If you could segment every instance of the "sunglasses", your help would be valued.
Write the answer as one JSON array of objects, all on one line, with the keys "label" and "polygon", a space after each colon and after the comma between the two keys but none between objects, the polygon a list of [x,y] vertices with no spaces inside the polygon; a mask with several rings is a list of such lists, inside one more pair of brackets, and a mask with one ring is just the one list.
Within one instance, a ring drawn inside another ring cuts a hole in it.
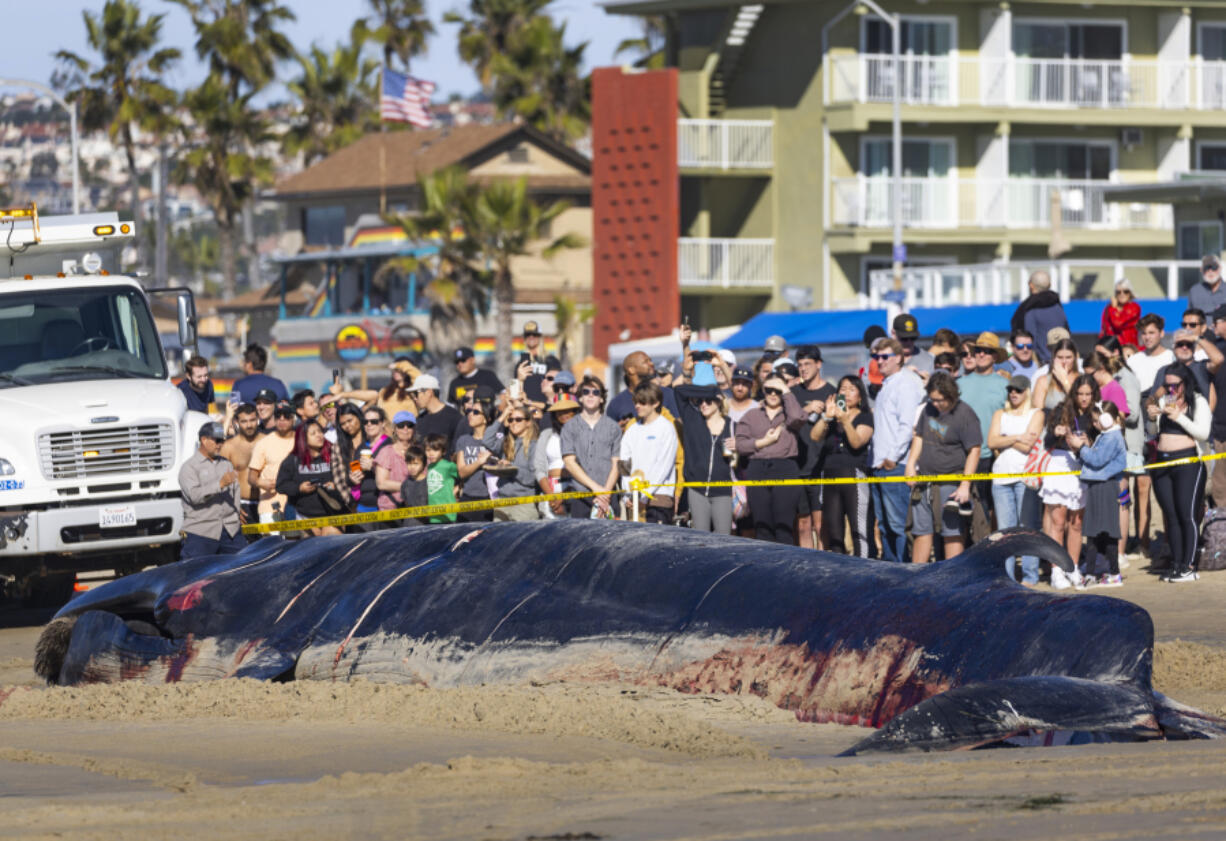
[{"label": "sunglasses", "polygon": [[976,347],[973,351],[974,354],[978,354],[991,355],[995,352],[991,349],[983,347]]},{"label": "sunglasses", "polygon": [[383,421],[377,419],[368,418],[364,420],[364,425],[380,425]]},{"label": "sunglasses", "polygon": [[1029,350],[1034,348],[1036,346],[1032,343],[1018,343],[1014,345],[1015,349],[1022,350]]},{"label": "sunglasses", "polygon": [[972,356],[971,351],[963,351],[959,353],[959,357],[964,359]]},{"label": "sunglasses", "polygon": [[1194,350],[1197,345],[1193,342],[1181,341],[1175,343],[1175,347],[1185,349]]},{"label": "sunglasses", "polygon": [[1184,328],[1194,329],[1203,326],[1201,322],[1193,321],[1185,321],[1180,325]]},{"label": "sunglasses", "polygon": [[599,389],[591,388],[582,388],[579,393],[582,396],[601,396],[601,392]]},{"label": "sunglasses", "polygon": [[412,428],[416,425],[411,422],[406,421],[395,424],[396,429],[405,429]]},{"label": "sunglasses", "polygon": [[1177,392],[1182,386],[1182,383],[1165,383],[1168,393],[1173,394]]},{"label": "sunglasses", "polygon": [[878,353],[870,354],[871,358],[876,361],[883,361],[888,359],[896,355],[892,352],[888,353]]},{"label": "sunglasses", "polygon": [[471,407],[466,410],[466,414],[472,415],[473,414],[483,414],[482,409],[475,407]]},{"label": "sunglasses", "polygon": [[509,423],[518,423],[527,422],[528,418],[520,416],[521,417],[509,417],[508,420]]},{"label": "sunglasses", "polygon": [[1007,393],[1012,394],[1021,394],[1025,392],[1025,389],[1015,388],[1017,387],[1007,386]]},{"label": "sunglasses", "polygon": [[709,397],[705,397],[697,401],[701,404],[719,404],[720,401],[719,398]]},{"label": "sunglasses", "polygon": [[781,397],[783,394],[782,390],[775,388],[764,388],[763,391],[764,395],[770,395],[777,396]]}]

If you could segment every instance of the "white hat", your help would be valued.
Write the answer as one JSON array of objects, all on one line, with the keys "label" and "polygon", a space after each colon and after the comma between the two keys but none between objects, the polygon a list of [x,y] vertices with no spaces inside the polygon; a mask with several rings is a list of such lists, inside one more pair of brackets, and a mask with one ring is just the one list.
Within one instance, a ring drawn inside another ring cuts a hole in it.
[{"label": "white hat", "polygon": [[737,362],[736,356],[733,351],[726,349],[720,349],[717,351],[720,358],[729,366],[735,366]]},{"label": "white hat", "polygon": [[432,375],[428,374],[422,374],[415,378],[411,386],[407,391],[414,392],[426,390],[440,390],[440,385],[438,379]]}]

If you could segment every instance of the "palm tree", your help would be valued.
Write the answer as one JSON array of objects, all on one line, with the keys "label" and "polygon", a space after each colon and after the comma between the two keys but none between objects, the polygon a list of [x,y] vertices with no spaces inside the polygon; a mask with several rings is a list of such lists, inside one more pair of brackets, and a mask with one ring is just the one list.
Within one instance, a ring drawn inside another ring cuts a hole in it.
[{"label": "palm tree", "polygon": [[262,185],[271,183],[273,175],[272,160],[256,151],[274,140],[266,118],[250,104],[251,92],[235,99],[231,96],[227,82],[215,74],[209,74],[201,85],[186,92],[183,100],[190,117],[190,124],[184,127],[183,150],[177,161],[174,175],[179,182],[192,184],[212,209],[218,229],[219,249],[224,279],[223,298],[228,300],[234,296],[237,284],[237,256],[235,236],[244,209]]},{"label": "palm tree", "polygon": [[287,83],[288,90],[300,101],[300,110],[284,138],[285,151],[291,156],[302,152],[305,167],[357,139],[377,124],[378,113],[376,84],[378,65],[373,59],[363,57],[364,44],[370,36],[364,21],[359,20],[352,26],[349,44],[340,43],[330,51],[313,45],[308,54],[297,56],[303,73],[296,79]]},{"label": "palm tree", "polygon": [[83,131],[107,131],[111,139],[120,141],[125,154],[129,179],[130,202],[135,226],[140,230],[139,175],[137,169],[134,132],[139,129],[161,135],[172,130],[176,94],[160,82],[160,78],[182,55],[177,48],[159,46],[164,15],[152,15],[142,18],[140,8],[129,0],[107,0],[100,15],[87,10],[82,13],[89,47],[98,55],[98,63],[71,51],[61,50],[55,54],[61,66],[52,83],[66,92],[66,98],[78,106]]},{"label": "palm tree", "polygon": [[393,55],[399,58],[403,68],[407,73],[411,58],[427,53],[427,39],[435,34],[434,24],[427,18],[422,0],[367,0],[375,13],[369,21],[373,26],[373,39],[384,46],[384,66],[390,67]]},{"label": "palm tree", "polygon": [[184,8],[191,18],[197,35],[196,52],[199,58],[207,62],[210,73],[224,80],[233,99],[242,93],[259,91],[275,79],[277,63],[293,58],[295,51],[289,39],[278,27],[295,20],[293,12],[277,0],[167,0]]},{"label": "palm tree", "polygon": [[411,241],[436,244],[437,254],[426,260],[404,258],[387,261],[376,274],[430,271],[433,276],[421,291],[430,303],[431,345],[438,350],[442,358],[448,358],[457,347],[472,346],[476,331],[476,318],[488,314],[492,273],[477,266],[478,245],[467,233],[478,193],[461,167],[450,167],[419,177],[420,210],[412,215],[388,216],[388,221],[401,227]]},{"label": "palm tree", "polygon": [[660,16],[645,15],[636,19],[641,27],[641,36],[634,38],[623,39],[614,51],[614,58],[625,52],[636,53],[640,56],[634,65],[647,69],[663,69],[666,64],[665,48],[666,44],[666,23],[664,18]]},{"label": "palm tree", "polygon": [[495,58],[509,49],[513,38],[531,21],[541,15],[552,0],[470,0],[467,17],[457,12],[447,12],[443,21],[460,24],[458,47],[460,58],[473,67],[482,85],[489,90],[493,77],[492,64]]},{"label": "palm tree", "polygon": [[532,20],[511,38],[506,50],[493,57],[490,67],[493,79],[492,99],[501,116],[515,115],[564,144],[585,134],[591,118],[590,97],[590,79],[581,75],[586,43],[570,48],[564,44],[566,25],[556,26],[550,18],[542,16]]},{"label": "palm tree", "polygon": [[558,357],[564,369],[570,367],[569,353],[572,342],[577,341],[580,330],[594,319],[597,308],[593,305],[579,305],[573,298],[563,295],[555,295],[553,299],[555,307],[556,334],[558,342]]},{"label": "palm tree", "polygon": [[[512,379],[512,310],[515,294],[511,264],[514,258],[532,253],[534,242],[546,236],[550,224],[569,208],[569,204],[560,200],[543,208],[527,195],[526,178],[496,181],[479,191],[466,214],[466,233],[475,243],[480,258],[492,269],[495,302],[497,307],[496,333],[497,363],[498,375],[505,381]],[[563,249],[583,247],[583,237],[568,233],[554,239],[539,252],[549,259]]]}]

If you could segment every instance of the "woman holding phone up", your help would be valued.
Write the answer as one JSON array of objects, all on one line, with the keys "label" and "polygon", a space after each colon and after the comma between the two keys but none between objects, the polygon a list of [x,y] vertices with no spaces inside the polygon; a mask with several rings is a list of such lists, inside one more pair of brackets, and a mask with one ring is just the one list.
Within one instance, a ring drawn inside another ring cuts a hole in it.
[{"label": "woman holding phone up", "polygon": [[[827,398],[824,412],[813,425],[810,438],[821,446],[822,478],[865,478],[869,473],[868,454],[874,428],[873,417],[868,405],[867,390],[860,377],[848,375],[839,380],[837,395]],[[869,525],[871,504],[869,485],[858,482],[825,487],[822,499],[822,525],[824,546],[831,551],[842,553],[846,548],[844,520],[850,526],[853,555],[867,559],[872,556]]]}]

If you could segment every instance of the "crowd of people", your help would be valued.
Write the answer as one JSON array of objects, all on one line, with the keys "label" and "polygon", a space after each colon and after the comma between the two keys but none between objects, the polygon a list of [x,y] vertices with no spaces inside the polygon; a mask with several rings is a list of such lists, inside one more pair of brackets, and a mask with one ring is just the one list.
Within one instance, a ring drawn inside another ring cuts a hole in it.
[{"label": "crowd of people", "polygon": [[[782,337],[771,337],[751,367],[726,350],[696,348],[688,323],[680,327],[682,357],[657,363],[641,350],[625,358],[622,388],[614,393],[592,373],[578,379],[545,351],[538,324],[528,322],[514,380],[506,386],[465,347],[456,351],[450,385],[398,358],[383,389],[286,393],[284,385],[265,374],[266,352],[252,345],[223,422],[202,427],[199,455],[184,466],[184,502],[193,523],[205,522],[184,552],[224,551],[237,536],[237,524],[480,500],[525,498],[522,504],[433,516],[428,522],[629,517],[897,562],[929,562],[954,555],[995,528],[1040,527],[1078,560],[1076,573],[1050,572],[1054,587],[1122,586],[1121,566],[1140,559],[1169,564],[1166,581],[1193,581],[1208,471],[1201,461],[1143,471],[1142,466],[1226,448],[1226,401],[1217,403],[1226,370],[1226,291],[1217,257],[1209,256],[1168,349],[1163,318],[1140,311],[1127,280],[1118,280],[1092,351],[1080,353],[1046,272],[1034,273],[1005,340],[991,331],[965,338],[942,326],[924,350],[918,320],[906,312],[865,334],[869,364],[833,383],[824,379],[821,347],[810,345],[789,350]],[[190,406],[212,397],[206,361],[193,357],[181,387]],[[1161,552],[1150,540],[1150,493],[1163,511],[1165,542]],[[1015,573],[1026,587],[1039,583],[1038,559],[1022,558]],[[540,502],[526,498],[561,491],[590,492],[586,498]],[[1214,471],[1213,497],[1226,503],[1226,468]],[[624,491],[634,479],[647,489],[636,506]],[[234,507],[238,517],[201,516],[211,506]],[[937,478],[979,473],[998,477],[979,481]],[[829,479],[822,485],[783,482],[796,479]],[[349,529],[377,529],[399,523],[377,522]],[[896,477],[892,482],[867,483],[868,477]]]}]

